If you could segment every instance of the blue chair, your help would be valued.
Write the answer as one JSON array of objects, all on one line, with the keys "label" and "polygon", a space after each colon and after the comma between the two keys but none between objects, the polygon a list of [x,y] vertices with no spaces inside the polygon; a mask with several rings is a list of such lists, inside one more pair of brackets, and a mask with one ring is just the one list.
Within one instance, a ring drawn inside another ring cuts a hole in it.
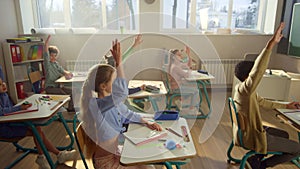
[{"label": "blue chair", "polygon": [[[245,127],[246,127],[244,123],[241,123],[243,116],[237,112],[237,111],[234,100],[230,97],[228,99],[228,103],[231,121],[232,125],[232,129],[233,131],[237,131],[237,136],[234,136],[233,134],[233,138],[231,143],[228,148],[227,153],[228,160],[226,161],[229,163],[232,161],[236,163],[240,163],[240,169],[244,169],[246,164],[247,159],[251,156],[254,155],[259,154],[263,154],[252,150],[250,150],[244,146],[243,141],[242,133],[245,129]],[[236,145],[243,148],[244,149],[249,151],[243,155],[242,159],[238,159],[231,156],[232,148]],[[263,155],[280,155],[283,153],[281,152],[267,152],[267,153]],[[237,139],[234,138],[237,137]]]},{"label": "blue chair", "polygon": [[78,121],[78,117],[77,119],[78,114],[77,112],[74,116],[73,121],[73,132],[74,136],[77,146],[78,150],[80,154],[80,156],[83,162],[86,169],[88,169],[88,166],[81,148],[77,135],[77,133],[81,126],[81,123],[79,122],[78,126],[76,125]]}]

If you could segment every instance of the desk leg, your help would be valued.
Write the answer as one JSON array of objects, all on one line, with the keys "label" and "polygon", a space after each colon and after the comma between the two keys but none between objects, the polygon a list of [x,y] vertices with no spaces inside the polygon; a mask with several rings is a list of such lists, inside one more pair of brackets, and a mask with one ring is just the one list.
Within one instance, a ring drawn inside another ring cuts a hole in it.
[{"label": "desk leg", "polygon": [[[58,150],[69,150],[73,149],[74,139],[74,138],[71,131],[70,130],[65,119],[64,118],[61,112],[56,113],[58,114],[59,118],[64,126],[70,138],[70,144],[64,147],[57,147]],[[72,121],[73,123],[73,120]]]},{"label": "desk leg", "polygon": [[[197,85],[199,92],[200,101],[199,102],[199,110],[201,114],[202,115],[197,115],[196,117],[192,115],[191,116],[189,115],[183,116],[186,118],[192,118],[203,119],[208,118],[211,112],[211,105],[209,97],[207,91],[206,84],[209,84],[209,81],[205,82],[207,81],[197,80]],[[209,110],[207,114],[204,114],[203,110],[201,108],[202,98],[201,85],[204,92],[204,95],[208,106],[208,110]]]},{"label": "desk leg", "polygon": [[149,97],[148,98],[151,103],[153,107],[154,112],[157,112],[159,109],[157,105],[155,98],[154,100],[151,96]]},{"label": "desk leg", "polygon": [[32,122],[27,121],[23,122],[32,129],[33,134],[37,140],[37,141],[41,147],[42,150],[48,162],[52,169],[54,169],[56,165],[57,164],[54,164],[51,158],[49,153],[44,144],[35,126]]}]

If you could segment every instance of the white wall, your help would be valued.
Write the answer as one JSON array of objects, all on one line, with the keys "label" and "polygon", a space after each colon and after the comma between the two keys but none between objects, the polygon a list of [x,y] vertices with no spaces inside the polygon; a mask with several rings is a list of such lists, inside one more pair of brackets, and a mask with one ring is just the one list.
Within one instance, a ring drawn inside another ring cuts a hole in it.
[{"label": "white wall", "polygon": [[[18,28],[16,16],[14,1],[12,0],[1,0],[0,3],[0,22],[1,20],[0,29],[0,41],[1,43],[5,41],[5,39],[12,37],[16,37],[16,36],[18,33]],[[3,55],[3,51],[1,46],[0,51],[0,63],[2,66],[4,70],[4,74],[5,72],[4,62]]]},{"label": "white wall", "polygon": [[[259,53],[265,45],[270,36],[268,35],[209,35],[205,36],[197,33],[193,34],[158,34],[150,33],[159,30],[159,25],[155,25],[151,20],[160,17],[150,12],[156,12],[160,9],[158,1],[150,5],[144,3],[144,1],[140,1],[141,5],[140,10],[148,12],[141,15],[141,25],[140,33],[144,34],[144,41],[138,50],[148,50],[152,48],[156,49],[167,48],[183,48],[183,44],[187,44],[192,48],[194,57],[207,58],[215,57],[226,58],[242,58],[245,53]],[[93,35],[79,34],[56,34],[52,36],[50,44],[57,45],[61,51],[60,61],[64,66],[64,60],[75,59],[79,58],[80,59],[99,59],[109,50],[112,39],[119,38],[122,42],[122,46],[124,50],[132,43],[132,35],[124,34],[116,34],[112,35],[102,34]],[[0,0],[0,16],[2,24],[0,26],[0,37],[2,42],[7,38],[12,37],[16,37],[18,32],[17,28],[16,9],[15,11],[14,1],[8,0]],[[299,59],[291,58],[284,55],[279,55],[273,52],[274,57],[271,59],[270,68],[281,68],[293,72],[299,72]],[[149,61],[154,58],[143,58],[143,62],[147,63]],[[281,14],[280,12],[277,16],[277,25]],[[132,67],[138,63],[132,61]],[[161,60],[157,60],[157,64],[161,64]],[[280,2],[278,6],[282,5]]]}]

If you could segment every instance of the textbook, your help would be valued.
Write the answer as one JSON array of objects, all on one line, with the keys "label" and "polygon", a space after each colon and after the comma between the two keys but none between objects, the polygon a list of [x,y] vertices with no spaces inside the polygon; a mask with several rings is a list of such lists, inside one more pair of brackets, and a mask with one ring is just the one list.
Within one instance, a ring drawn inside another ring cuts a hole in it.
[{"label": "textbook", "polygon": [[123,133],[125,137],[126,138],[136,145],[142,145],[151,142],[160,138],[166,137],[167,135],[167,134],[166,130],[160,131],[152,130],[145,126],[146,127],[141,127],[137,129],[128,131],[128,132]]}]

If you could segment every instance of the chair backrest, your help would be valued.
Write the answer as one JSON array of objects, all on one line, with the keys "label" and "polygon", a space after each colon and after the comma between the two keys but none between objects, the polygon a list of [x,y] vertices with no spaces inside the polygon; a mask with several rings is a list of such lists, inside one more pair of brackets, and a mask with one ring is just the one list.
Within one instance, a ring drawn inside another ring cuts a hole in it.
[{"label": "chair backrest", "polygon": [[74,116],[73,121],[73,130],[74,136],[77,146],[78,149],[82,160],[86,169],[88,169],[88,166],[83,153],[82,149],[80,145],[81,145],[78,139],[78,135],[77,135],[80,129],[81,131],[82,129],[81,124],[83,123],[81,122],[80,121],[77,127],[78,117],[77,119],[78,114],[77,112]]},{"label": "chair backrest", "polygon": [[28,76],[30,81],[32,85],[32,89],[34,93],[39,94],[37,93],[41,93],[42,89],[42,76],[40,71],[36,71],[31,67],[29,67],[28,70]]},{"label": "chair backrest", "polygon": [[[238,146],[244,147],[242,136],[242,131],[246,130],[245,129],[244,119],[242,115],[238,113],[235,105],[235,101],[230,97],[228,99],[228,106],[230,114],[231,121],[232,125],[233,135],[233,140],[235,144],[236,145],[240,145]],[[236,134],[237,132],[237,136]]]}]

